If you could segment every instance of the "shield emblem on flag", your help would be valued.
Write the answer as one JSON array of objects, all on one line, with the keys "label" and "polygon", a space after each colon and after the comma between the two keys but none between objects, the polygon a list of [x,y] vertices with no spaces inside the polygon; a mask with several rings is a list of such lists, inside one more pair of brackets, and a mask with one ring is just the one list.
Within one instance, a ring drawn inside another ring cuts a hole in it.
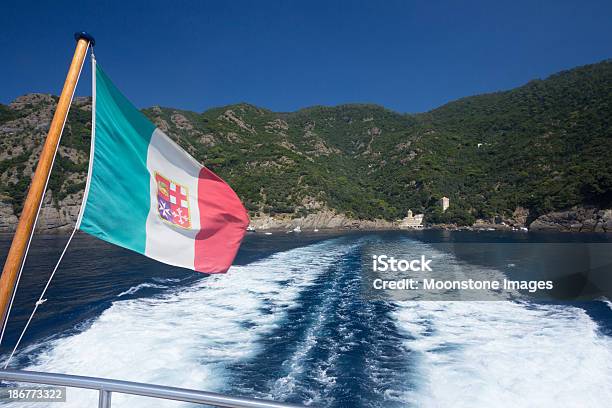
[{"label": "shield emblem on flag", "polygon": [[191,228],[188,194],[188,188],[177,183],[155,172],[155,178],[157,186],[157,198],[158,214],[163,221],[182,228]]}]

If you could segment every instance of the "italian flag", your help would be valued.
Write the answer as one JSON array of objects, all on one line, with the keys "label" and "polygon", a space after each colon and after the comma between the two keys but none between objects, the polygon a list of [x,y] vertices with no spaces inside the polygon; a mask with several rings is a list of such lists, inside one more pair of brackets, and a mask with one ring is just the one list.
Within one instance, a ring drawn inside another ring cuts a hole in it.
[{"label": "italian flag", "polygon": [[160,130],[126,99],[92,58],[93,74],[92,134],[88,177],[82,205],[77,222],[78,229],[98,238],[168,264],[208,273],[224,273],[231,266],[245,233],[249,220],[241,201],[228,184],[198,162]]}]

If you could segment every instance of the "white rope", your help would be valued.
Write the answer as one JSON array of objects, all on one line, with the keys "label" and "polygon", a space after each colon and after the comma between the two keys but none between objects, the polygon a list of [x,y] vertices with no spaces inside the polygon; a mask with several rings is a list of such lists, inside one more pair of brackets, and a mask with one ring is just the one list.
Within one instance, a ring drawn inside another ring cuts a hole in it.
[{"label": "white rope", "polygon": [[[72,102],[74,98],[74,94],[76,90],[76,86],[75,86],[71,95],[68,110],[64,118],[59,138],[55,150],[49,173],[47,175],[43,192],[36,214],[34,222],[28,238],[28,242],[24,254],[22,258],[18,275],[11,297],[9,305],[6,311],[6,316],[0,334],[0,346],[2,343],[16,294],[20,281],[30,247],[41,209],[46,193],[51,173],[59,147]],[[85,60],[85,57],[79,69],[79,73],[77,77],[77,84],[79,80]],[[68,242],[69,243],[74,234],[74,230]],[[89,50],[89,42],[88,44],[85,53]],[[65,253],[66,248],[64,250]]]},{"label": "white rope", "polygon": [[48,299],[44,299],[47,290],[67,250],[69,245],[77,230],[76,226],[72,232],[57,262],[42,292],[38,300],[36,301],[35,306],[14,347],[10,355],[6,361],[4,365],[4,369],[6,369],[11,360],[20,344],[20,343],[32,320],[39,306],[43,304]]}]

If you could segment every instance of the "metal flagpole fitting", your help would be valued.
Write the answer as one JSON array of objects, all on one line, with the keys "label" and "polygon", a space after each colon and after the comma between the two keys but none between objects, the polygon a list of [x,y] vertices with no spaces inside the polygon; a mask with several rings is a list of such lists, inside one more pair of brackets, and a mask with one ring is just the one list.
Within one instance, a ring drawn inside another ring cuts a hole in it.
[{"label": "metal flagpole fitting", "polygon": [[84,31],[80,31],[82,32],[76,32],[74,35],[75,40],[79,41],[81,39],[88,41],[90,46],[93,47],[95,46],[95,41],[94,37],[90,34]]},{"label": "metal flagpole fitting", "polygon": [[44,195],[56,153],[75,90],[89,45],[93,45],[94,41],[93,37],[85,32],[75,33],[77,43],[73,58],[46,138],[42,149],[36,169],[31,182],[4,266],[0,280],[0,321],[3,336],[15,290],[23,265],[25,254],[29,245],[37,217]]}]

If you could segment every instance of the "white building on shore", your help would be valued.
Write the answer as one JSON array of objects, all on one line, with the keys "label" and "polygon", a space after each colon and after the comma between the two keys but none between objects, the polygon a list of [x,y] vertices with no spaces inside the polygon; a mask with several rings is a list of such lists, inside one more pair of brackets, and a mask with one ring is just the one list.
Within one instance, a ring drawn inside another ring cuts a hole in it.
[{"label": "white building on shore", "polygon": [[439,201],[442,211],[443,212],[444,212],[448,209],[450,202],[449,198],[444,196]]},{"label": "white building on shore", "polygon": [[411,210],[409,209],[406,217],[399,221],[399,227],[403,229],[418,229],[423,228],[423,224],[424,214],[413,214]]}]

